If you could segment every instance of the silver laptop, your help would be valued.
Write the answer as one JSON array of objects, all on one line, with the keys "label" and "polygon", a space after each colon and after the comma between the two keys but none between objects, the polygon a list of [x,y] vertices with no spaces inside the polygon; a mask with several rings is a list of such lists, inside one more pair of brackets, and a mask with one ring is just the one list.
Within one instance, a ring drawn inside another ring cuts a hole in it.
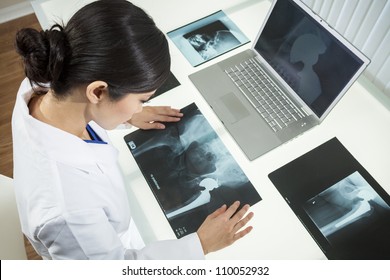
[{"label": "silver laptop", "polygon": [[369,63],[369,59],[347,41],[299,0],[279,0],[273,2],[265,21],[250,50],[242,52],[190,75],[190,79],[220,119],[249,159],[252,160],[288,141],[318,124],[323,120]]}]

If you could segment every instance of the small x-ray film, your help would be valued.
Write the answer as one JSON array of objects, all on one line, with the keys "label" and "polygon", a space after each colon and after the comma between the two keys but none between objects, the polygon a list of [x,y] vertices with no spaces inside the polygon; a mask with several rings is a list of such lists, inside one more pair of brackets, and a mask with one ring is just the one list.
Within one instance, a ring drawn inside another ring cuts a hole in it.
[{"label": "small x-ray film", "polygon": [[241,31],[226,15],[223,11],[218,11],[218,12],[167,33],[168,36],[175,44],[191,64],[193,66],[197,66],[214,58],[229,51],[249,42],[249,40]]}]

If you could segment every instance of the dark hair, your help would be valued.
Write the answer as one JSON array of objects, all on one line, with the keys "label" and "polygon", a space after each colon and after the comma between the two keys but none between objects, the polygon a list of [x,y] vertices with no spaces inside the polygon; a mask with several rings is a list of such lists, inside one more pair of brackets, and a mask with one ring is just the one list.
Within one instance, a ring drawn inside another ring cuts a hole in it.
[{"label": "dark hair", "polygon": [[106,81],[108,85],[110,97],[114,100],[118,99],[126,93],[143,93],[158,89],[169,75],[170,59],[168,44],[165,36],[156,26],[154,22],[143,10],[127,1],[123,0],[100,0],[87,5],[78,11],[69,21],[65,27],[55,23],[49,30],[39,32],[30,28],[20,30],[16,36],[16,50],[23,57],[26,75],[30,80],[38,85],[46,87],[48,82],[58,97],[66,95],[71,88],[98,80]]}]

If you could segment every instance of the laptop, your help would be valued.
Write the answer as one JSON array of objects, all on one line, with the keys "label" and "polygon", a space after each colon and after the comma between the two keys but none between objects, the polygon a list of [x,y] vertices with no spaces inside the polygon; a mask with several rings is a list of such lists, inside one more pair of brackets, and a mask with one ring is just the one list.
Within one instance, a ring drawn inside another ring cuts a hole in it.
[{"label": "laptop", "polygon": [[249,160],[253,160],[321,123],[370,62],[368,58],[333,29],[310,9],[298,0],[278,0],[273,2],[266,18],[251,48],[215,64],[191,74],[189,78],[216,114],[243,151]]}]

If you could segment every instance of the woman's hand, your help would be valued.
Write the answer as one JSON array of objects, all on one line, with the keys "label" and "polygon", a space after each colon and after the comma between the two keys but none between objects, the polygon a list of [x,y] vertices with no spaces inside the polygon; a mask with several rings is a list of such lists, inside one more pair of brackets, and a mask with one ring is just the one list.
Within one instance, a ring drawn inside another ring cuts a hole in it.
[{"label": "woman's hand", "polygon": [[133,116],[128,122],[133,125],[141,129],[147,130],[152,129],[163,129],[166,127],[160,122],[178,122],[183,115],[179,109],[174,109],[168,106],[145,106],[141,112],[133,115]]},{"label": "woman's hand", "polygon": [[235,215],[235,213],[239,207],[240,203],[237,201],[228,208],[225,204],[213,213],[209,215],[197,231],[205,255],[206,254],[221,249],[230,245],[247,234],[252,230],[251,226],[244,228],[246,229],[241,230],[251,219],[255,215],[251,212],[245,216],[250,206],[248,205],[243,206]]}]

